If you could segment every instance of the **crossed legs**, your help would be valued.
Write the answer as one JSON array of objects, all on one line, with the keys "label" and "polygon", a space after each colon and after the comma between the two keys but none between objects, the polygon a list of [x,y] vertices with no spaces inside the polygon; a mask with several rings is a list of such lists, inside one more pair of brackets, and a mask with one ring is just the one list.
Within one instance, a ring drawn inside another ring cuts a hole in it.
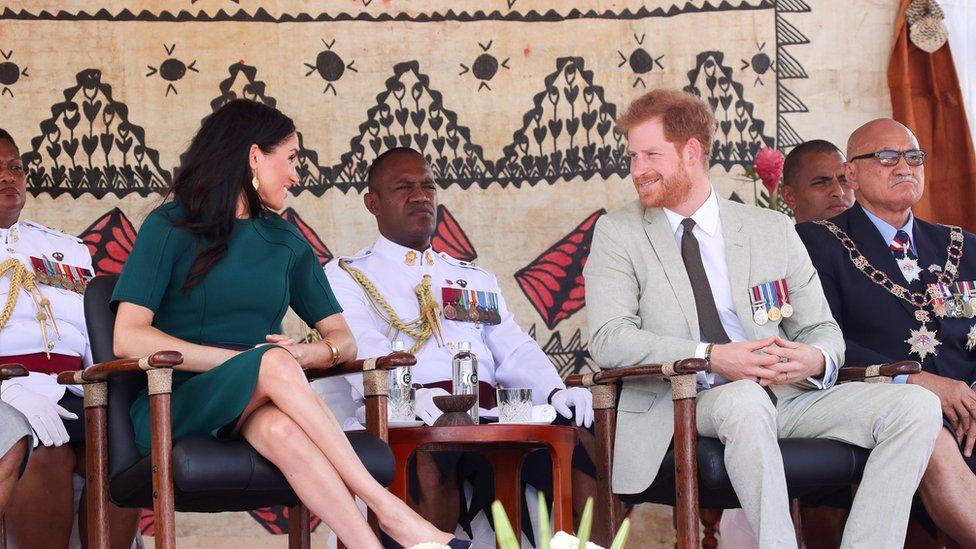
[{"label": "crossed legs", "polygon": [[355,504],[354,496],[360,497],[376,514],[384,531],[404,547],[432,540],[446,544],[452,536],[438,530],[375,481],[362,464],[331,412],[310,387],[301,368],[287,351],[275,348],[264,353],[255,391],[238,424],[243,435],[260,453],[280,468],[302,501],[333,530],[341,541],[349,547],[378,548],[380,544]]}]

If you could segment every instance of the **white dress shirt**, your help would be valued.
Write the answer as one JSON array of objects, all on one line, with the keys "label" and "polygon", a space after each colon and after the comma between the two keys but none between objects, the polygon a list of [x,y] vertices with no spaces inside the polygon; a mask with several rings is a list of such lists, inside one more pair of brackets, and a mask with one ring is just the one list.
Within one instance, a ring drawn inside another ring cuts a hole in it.
[{"label": "white dress shirt", "polygon": [[[747,341],[746,334],[739,320],[734,304],[725,251],[725,245],[717,197],[713,190],[701,206],[689,217],[696,222],[692,232],[699,244],[702,261],[722,326],[732,342]],[[663,209],[679,250],[684,229],[681,224],[684,216],[665,208]],[[818,346],[825,358],[825,375],[821,378],[808,377],[809,381],[819,388],[824,388],[823,379],[833,379],[833,372],[837,367],[824,350]],[[722,376],[714,373],[699,372],[698,377],[699,384],[706,388],[723,384],[729,381]],[[695,358],[704,358],[708,343],[703,342],[697,346]],[[749,291],[749,288],[743,288],[739,291]]]}]

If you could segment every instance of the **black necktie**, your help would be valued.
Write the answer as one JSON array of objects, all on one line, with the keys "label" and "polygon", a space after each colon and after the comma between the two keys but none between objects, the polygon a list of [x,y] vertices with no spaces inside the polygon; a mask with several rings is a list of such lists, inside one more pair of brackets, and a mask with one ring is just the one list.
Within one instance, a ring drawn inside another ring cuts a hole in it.
[{"label": "black necktie", "polygon": [[683,230],[681,241],[681,255],[687,271],[694,295],[701,337],[704,342],[722,344],[731,342],[721,322],[701,257],[699,244],[692,232],[696,222],[690,218],[685,218],[681,223]]}]

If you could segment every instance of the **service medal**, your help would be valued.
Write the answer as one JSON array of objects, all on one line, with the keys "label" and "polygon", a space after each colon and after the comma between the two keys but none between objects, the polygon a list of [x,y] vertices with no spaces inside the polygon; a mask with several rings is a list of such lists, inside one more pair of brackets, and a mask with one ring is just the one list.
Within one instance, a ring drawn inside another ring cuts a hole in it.
[{"label": "service medal", "polygon": [[920,280],[921,269],[918,264],[917,260],[906,257],[896,260],[897,263],[906,280],[910,283],[915,281]]},{"label": "service medal", "polygon": [[449,320],[455,320],[457,315],[455,307],[451,304],[445,305],[443,310],[445,319],[446,318]]},{"label": "service medal", "polygon": [[789,303],[784,303],[780,309],[781,315],[782,313],[783,318],[790,318],[794,313],[794,307]]},{"label": "service medal", "polygon": [[930,354],[934,356],[938,354],[936,349],[941,343],[936,337],[936,333],[928,329],[927,325],[922,325],[918,330],[910,330],[909,337],[904,341],[911,346],[910,352],[918,355],[922,361]]},{"label": "service medal", "polygon": [[760,326],[762,326],[766,324],[768,320],[768,316],[764,308],[757,308],[754,312],[753,318],[755,323]]},{"label": "service medal", "polygon": [[782,316],[780,309],[774,306],[768,311],[767,316],[769,321],[775,322],[781,320]]}]

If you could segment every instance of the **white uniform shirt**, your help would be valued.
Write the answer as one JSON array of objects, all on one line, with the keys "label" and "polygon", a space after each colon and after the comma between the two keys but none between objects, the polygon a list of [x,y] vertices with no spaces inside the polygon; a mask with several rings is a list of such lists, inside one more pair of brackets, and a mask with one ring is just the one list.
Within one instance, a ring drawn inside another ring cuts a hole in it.
[{"label": "white uniform shirt", "polygon": [[[29,272],[35,272],[31,261],[33,257],[93,271],[90,253],[80,239],[27,220],[21,220],[7,229],[0,228],[0,263],[15,257]],[[48,324],[48,340],[53,344],[50,353],[82,357],[84,367],[91,365],[92,360],[84,314],[83,294],[44,284],[39,281],[38,286],[43,296],[48,299],[60,333],[60,339],[52,326]],[[22,288],[11,317],[0,333],[0,356],[23,355],[46,351],[39,324],[34,299]],[[64,386],[58,385],[54,376],[32,372],[28,378],[17,378],[3,382],[3,387],[13,384],[20,384],[58,401],[64,393]],[[10,285],[10,272],[0,278],[0,308],[7,301]]]},{"label": "white uniform shirt", "polygon": [[[452,379],[452,360],[460,341],[470,341],[473,354],[477,354],[479,379],[494,386],[499,383],[507,387],[532,388],[534,403],[544,404],[552,390],[566,388],[556,369],[534,339],[521,329],[506,305],[494,275],[469,263],[429,250],[421,253],[394,243],[381,236],[375,242],[352,257],[342,259],[365,274],[403,322],[408,324],[420,315],[415,289],[422,281],[424,275],[430,275],[432,292],[442,311],[441,317],[444,346],[439,346],[433,335],[416,354],[418,363],[410,370],[414,383],[426,384]],[[339,267],[339,259],[326,265],[325,271],[357,343],[359,358],[382,356],[391,352],[393,339],[401,340],[408,351],[415,341],[405,333],[396,333],[372,308],[364,291],[350,275]],[[443,315],[442,290],[446,288],[493,293],[497,295],[501,323],[492,325],[446,319]],[[353,389],[353,399],[363,400],[362,376],[348,376]],[[408,265],[408,257],[413,257],[413,263]]]}]

